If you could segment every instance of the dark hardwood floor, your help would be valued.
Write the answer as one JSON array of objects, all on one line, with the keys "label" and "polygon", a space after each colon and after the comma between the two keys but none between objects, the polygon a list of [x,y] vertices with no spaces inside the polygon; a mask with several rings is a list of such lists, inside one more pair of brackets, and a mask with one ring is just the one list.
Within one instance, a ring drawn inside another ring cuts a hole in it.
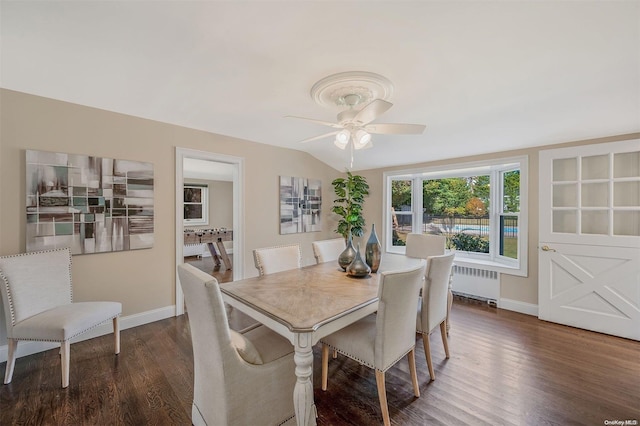
[{"label": "dark hardwood floor", "polygon": [[[606,420],[640,420],[640,343],[540,321],[533,317],[456,299],[452,311],[452,327],[449,339],[451,358],[446,361],[438,331],[430,337],[437,380],[429,382],[422,344],[418,338],[416,354],[421,393],[421,398],[414,398],[406,360],[401,361],[386,373],[388,401],[392,424],[399,425],[605,425]],[[0,425],[189,425],[193,387],[193,357],[187,315],[121,331],[122,352],[114,357],[111,334],[75,344],[71,348],[70,387],[61,390],[58,350],[53,350],[17,359],[12,384],[0,386]],[[314,383],[319,425],[369,425],[382,423],[373,371],[345,357],[330,361],[328,392],[320,391],[320,351],[315,348]]]}]

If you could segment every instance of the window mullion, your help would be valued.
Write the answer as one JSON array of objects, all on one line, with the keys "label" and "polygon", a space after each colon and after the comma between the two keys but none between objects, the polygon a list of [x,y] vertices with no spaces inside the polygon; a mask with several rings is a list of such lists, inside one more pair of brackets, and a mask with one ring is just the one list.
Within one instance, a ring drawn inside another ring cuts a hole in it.
[{"label": "window mullion", "polygon": [[423,233],[423,197],[422,180],[419,176],[413,179],[412,198],[412,209],[413,215],[412,232],[417,233]]}]

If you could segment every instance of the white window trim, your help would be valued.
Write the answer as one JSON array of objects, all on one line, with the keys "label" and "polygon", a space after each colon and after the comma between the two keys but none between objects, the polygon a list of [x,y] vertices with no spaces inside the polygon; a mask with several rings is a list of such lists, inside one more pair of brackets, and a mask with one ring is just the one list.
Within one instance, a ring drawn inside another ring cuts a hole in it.
[{"label": "white window trim", "polygon": [[[520,211],[517,215],[519,232],[518,245],[518,256],[517,260],[498,255],[494,253],[487,254],[460,252],[456,252],[455,263],[462,266],[479,267],[485,269],[517,276],[528,276],[528,155],[515,157],[501,158],[489,160],[414,169],[392,171],[383,173],[383,184],[384,188],[383,203],[383,231],[386,252],[404,254],[405,248],[401,246],[392,246],[390,225],[391,179],[403,179],[409,180],[470,176],[490,173],[493,177],[492,170],[501,171],[520,169]],[[491,191],[491,224],[492,240],[497,242],[498,234],[498,224],[494,223],[502,210],[501,191]],[[412,209],[422,205],[422,187],[414,182],[412,193]],[[413,229],[420,229],[422,224],[422,215],[414,212]],[[494,188],[497,183],[492,180],[491,184]],[[493,243],[491,250],[495,250],[496,245]]]},{"label": "white window trim", "polygon": [[[189,187],[201,189],[201,199],[200,203],[185,203],[188,204],[201,204],[202,208],[202,218],[189,219],[185,218],[183,220],[185,226],[202,225],[209,225],[209,199],[208,201],[209,193],[209,188],[208,184],[185,183],[183,188],[189,188]],[[183,205],[185,204],[183,200]]]}]

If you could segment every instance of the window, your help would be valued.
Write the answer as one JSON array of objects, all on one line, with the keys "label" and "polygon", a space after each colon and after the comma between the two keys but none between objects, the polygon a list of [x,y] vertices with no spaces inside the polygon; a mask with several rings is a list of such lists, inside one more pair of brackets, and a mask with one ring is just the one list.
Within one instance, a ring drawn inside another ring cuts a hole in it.
[{"label": "window", "polygon": [[411,232],[443,235],[447,236],[447,248],[456,251],[456,264],[484,264],[483,268],[516,275],[527,276],[527,233],[526,200],[527,156],[517,158],[453,165],[443,168],[429,168],[418,170],[397,171],[385,173],[386,203],[385,231],[388,252],[403,253],[407,234]]},{"label": "window", "polygon": [[184,184],[184,197],[183,201],[184,213],[184,225],[208,225],[208,185],[204,184]]}]

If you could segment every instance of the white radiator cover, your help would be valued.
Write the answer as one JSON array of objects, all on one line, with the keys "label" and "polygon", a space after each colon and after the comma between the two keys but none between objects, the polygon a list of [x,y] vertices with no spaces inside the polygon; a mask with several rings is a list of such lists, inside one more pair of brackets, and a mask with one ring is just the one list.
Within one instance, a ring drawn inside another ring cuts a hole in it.
[{"label": "white radiator cover", "polygon": [[489,301],[498,302],[500,298],[500,276],[497,272],[478,268],[455,265],[453,267],[452,290],[453,292],[475,297],[481,299],[485,299]]},{"label": "white radiator cover", "polygon": [[[185,244],[183,247],[183,256],[185,257],[192,256],[211,257],[211,254],[207,247],[205,243],[199,243],[195,244]],[[225,247],[227,254],[233,254],[233,248],[232,244],[226,244],[228,242],[225,242]]]}]

